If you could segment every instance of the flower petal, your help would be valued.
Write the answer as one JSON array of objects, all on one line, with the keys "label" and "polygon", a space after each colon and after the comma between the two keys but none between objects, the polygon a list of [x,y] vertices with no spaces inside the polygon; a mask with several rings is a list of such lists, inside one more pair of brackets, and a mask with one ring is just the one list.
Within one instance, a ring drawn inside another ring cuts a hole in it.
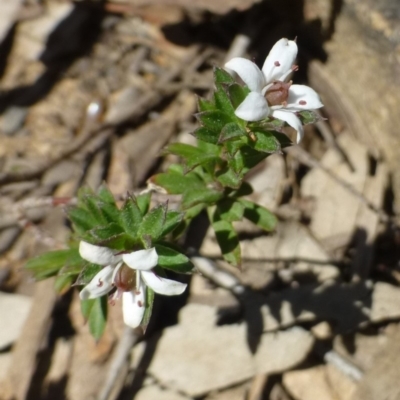
[{"label": "flower petal", "polygon": [[287,102],[288,103],[286,108],[290,110],[312,110],[317,109],[323,107],[318,94],[311,88],[307,86],[303,85],[291,85]]},{"label": "flower petal", "polygon": [[121,259],[121,256],[115,256],[113,251],[106,247],[99,246],[93,245],[84,241],[80,241],[79,248],[79,252],[81,257],[87,261],[96,264],[104,266],[116,263]]},{"label": "flower petal", "polygon": [[124,262],[131,268],[137,270],[149,270],[155,267],[158,263],[158,255],[155,248],[140,250],[128,254],[124,254],[122,257]]},{"label": "flower petal", "polygon": [[145,311],[145,305],[146,289],[143,284],[141,288],[140,286],[140,291],[134,291],[124,292],[122,295],[122,301],[123,319],[125,324],[131,328],[135,328],[139,326],[143,319]]},{"label": "flower petal", "polygon": [[295,42],[285,38],[281,39],[274,45],[266,59],[262,68],[267,84],[275,80],[279,80],[284,81],[287,77],[292,71],[291,68],[296,58],[298,49],[296,42]]},{"label": "flower petal", "polygon": [[239,105],[235,111],[236,116],[246,121],[258,121],[267,117],[269,113],[269,108],[267,102],[263,96],[259,93],[255,92],[250,92],[246,97],[243,102]]},{"label": "flower petal", "polygon": [[296,142],[299,143],[303,137],[304,133],[303,127],[299,118],[292,112],[285,109],[281,109],[279,110],[275,110],[271,113],[273,117],[284,121],[289,125],[294,128],[297,132]]},{"label": "flower petal", "polygon": [[176,281],[163,278],[159,276],[152,272],[142,271],[141,275],[146,285],[150,287],[155,292],[159,294],[170,296],[175,295],[179,295],[183,293],[187,286],[187,285]]},{"label": "flower petal", "polygon": [[235,57],[225,64],[225,67],[229,70],[236,72],[243,81],[248,87],[251,91],[260,92],[265,84],[265,80],[263,74],[256,64],[249,60],[244,58],[239,57]]},{"label": "flower petal", "polygon": [[103,296],[109,292],[112,288],[112,279],[114,268],[111,266],[107,266],[97,273],[94,277],[81,291],[79,295],[81,300],[85,300],[92,299]]}]

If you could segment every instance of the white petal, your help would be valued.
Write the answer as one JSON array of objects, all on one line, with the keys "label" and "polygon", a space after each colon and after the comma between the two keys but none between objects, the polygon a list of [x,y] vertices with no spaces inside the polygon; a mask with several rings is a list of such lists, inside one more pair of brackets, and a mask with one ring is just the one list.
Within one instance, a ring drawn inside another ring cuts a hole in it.
[{"label": "white petal", "polygon": [[122,295],[122,301],[123,319],[125,324],[131,328],[135,328],[139,326],[143,319],[144,314],[145,310],[145,304],[146,290],[144,285],[140,288],[140,292],[131,291],[129,292],[124,292]]},{"label": "white petal", "polygon": [[152,249],[147,249],[143,250],[135,251],[131,253],[122,255],[123,261],[131,268],[137,270],[149,270],[153,268],[157,265],[158,261],[158,256],[155,248],[150,248]]},{"label": "white petal", "polygon": [[298,49],[296,43],[285,38],[281,39],[274,45],[266,59],[262,68],[267,84],[275,80],[279,80],[284,81],[288,75],[292,72],[291,68],[296,58]]},{"label": "white petal", "polygon": [[312,110],[317,109],[323,107],[323,106],[317,93],[311,88],[307,86],[303,85],[291,85],[289,90],[288,103],[286,108],[290,110]]},{"label": "white petal", "polygon": [[269,108],[266,99],[260,93],[254,92],[250,92],[246,97],[243,102],[239,105],[235,111],[235,114],[240,118],[246,121],[258,121],[267,117],[269,113]]},{"label": "white petal", "polygon": [[79,252],[81,257],[86,260],[92,263],[104,266],[116,263],[121,259],[121,256],[115,256],[113,251],[106,247],[98,246],[82,241],[81,241],[79,245]]},{"label": "white petal", "polygon": [[93,299],[104,295],[108,293],[112,288],[112,279],[114,268],[111,266],[107,266],[100,271],[99,271],[89,283],[82,290],[79,295],[82,300]]},{"label": "white petal", "polygon": [[248,87],[251,91],[260,92],[265,85],[265,81],[264,76],[256,64],[249,60],[244,58],[237,57],[232,59],[227,63],[225,65],[226,68],[235,72],[236,72],[243,81]]},{"label": "white petal", "polygon": [[183,293],[187,286],[187,285],[176,281],[163,278],[159,276],[152,272],[142,271],[141,275],[146,285],[150,287],[155,292],[159,294],[170,296],[175,295],[179,295]]},{"label": "white petal", "polygon": [[299,143],[303,137],[304,133],[303,127],[300,120],[295,114],[295,113],[288,111],[285,109],[281,109],[279,110],[275,110],[272,112],[272,116],[276,118],[284,121],[289,125],[294,128],[297,132],[296,142]]}]

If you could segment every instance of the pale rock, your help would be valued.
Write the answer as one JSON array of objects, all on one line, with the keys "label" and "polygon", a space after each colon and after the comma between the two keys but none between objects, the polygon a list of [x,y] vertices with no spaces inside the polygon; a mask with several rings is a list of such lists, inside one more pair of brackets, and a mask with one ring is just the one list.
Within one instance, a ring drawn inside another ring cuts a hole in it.
[{"label": "pale rock", "polygon": [[283,375],[283,384],[288,391],[295,400],[331,400],[335,399],[330,386],[326,379],[325,370],[324,365],[307,369],[287,372]]},{"label": "pale rock", "polygon": [[311,329],[312,334],[318,339],[321,340],[326,340],[331,338],[333,334],[332,329],[329,323],[325,321],[323,321],[313,326]]},{"label": "pale rock", "polygon": [[400,317],[400,290],[398,287],[382,282],[377,282],[374,287],[372,298],[372,303],[371,314],[370,318],[372,322],[381,322],[386,320]]},{"label": "pale rock", "polygon": [[15,44],[16,48],[16,52],[26,59],[30,60],[34,60],[38,58],[45,48],[48,36],[57,26],[73,9],[73,3],[55,3],[51,2],[46,5],[45,12],[40,16],[31,20],[24,21],[19,23],[18,28],[19,37]]},{"label": "pale rock", "polygon": [[3,349],[11,345],[16,341],[20,334],[27,316],[30,310],[32,301],[30,297],[16,294],[9,294],[0,292],[0,349]]},{"label": "pale rock", "polygon": [[[156,344],[156,352],[149,365],[148,372],[162,385],[194,397],[201,396],[213,390],[219,390],[247,380],[257,374],[270,373],[278,373],[293,367],[305,359],[313,345],[313,339],[309,332],[297,327],[285,331],[262,334],[255,355],[249,350],[246,338],[247,328],[245,323],[230,325],[216,326],[217,308],[192,303],[183,308],[180,314],[180,324],[169,328],[165,329],[163,335]],[[146,348],[146,343],[141,343],[134,350],[134,369],[138,364]]]},{"label": "pale rock", "polygon": [[339,369],[329,364],[325,368],[326,376],[326,380],[334,393],[336,397],[333,397],[338,400],[350,400],[355,392],[357,387],[357,383],[349,377],[342,373]]},{"label": "pale rock", "polygon": [[2,42],[14,23],[16,19],[18,11],[22,4],[24,0],[2,0],[0,3],[0,16],[1,14],[0,23],[0,42]]},{"label": "pale rock", "polygon": [[134,400],[189,400],[188,398],[176,392],[167,389],[163,389],[159,387],[154,385],[149,385],[151,386],[146,386],[140,389],[140,390],[136,395]]},{"label": "pale rock", "polygon": [[[357,215],[361,204],[360,200],[346,188],[335,181],[321,169],[312,169],[302,180],[301,191],[302,197],[311,197],[315,199],[315,207],[310,227],[314,235],[320,240],[327,242],[340,236],[345,243],[351,238],[356,226]],[[321,160],[321,164],[342,180],[359,192],[363,192],[368,172],[368,159],[367,148],[348,135],[344,134],[338,138],[339,144],[346,154],[355,171],[352,171],[350,166],[340,155],[337,150],[332,148],[328,150]]]},{"label": "pale rock", "polygon": [[[3,352],[5,353],[0,353],[0,384],[6,376],[8,371],[9,365],[10,367],[12,357],[12,353],[10,352]],[[1,399],[1,395],[0,397]]]}]

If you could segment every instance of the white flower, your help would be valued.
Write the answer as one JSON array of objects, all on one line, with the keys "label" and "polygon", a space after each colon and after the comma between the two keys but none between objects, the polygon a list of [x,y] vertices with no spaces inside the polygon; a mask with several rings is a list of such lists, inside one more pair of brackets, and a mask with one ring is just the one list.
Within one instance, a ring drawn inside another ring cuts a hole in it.
[{"label": "white flower", "polygon": [[294,85],[286,80],[290,74],[298,68],[293,64],[297,55],[297,42],[281,39],[274,45],[266,59],[261,70],[250,60],[238,57],[232,59],[224,66],[229,70],[235,71],[251,91],[237,108],[235,114],[240,118],[247,121],[258,121],[270,116],[284,121],[297,131],[297,144],[303,137],[303,128],[301,122],[296,113],[303,110],[314,110],[323,106],[317,93],[309,87],[304,85]]},{"label": "white flower", "polygon": [[117,289],[111,299],[114,300],[122,295],[123,316],[125,324],[133,328],[139,326],[142,321],[144,315],[146,303],[146,286],[150,287],[156,293],[170,296],[182,294],[188,285],[164,278],[155,274],[152,270],[158,263],[158,256],[155,248],[136,251],[125,254],[118,254],[109,248],[93,245],[81,240],[79,248],[79,252],[82,258],[92,263],[100,265],[104,267],[80,292],[80,298],[84,300],[96,298],[105,295],[115,288]]}]

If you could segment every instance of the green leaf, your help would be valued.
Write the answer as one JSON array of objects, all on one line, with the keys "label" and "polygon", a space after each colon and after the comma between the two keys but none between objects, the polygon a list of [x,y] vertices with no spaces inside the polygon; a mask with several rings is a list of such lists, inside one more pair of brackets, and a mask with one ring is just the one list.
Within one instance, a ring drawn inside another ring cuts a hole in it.
[{"label": "green leaf", "polygon": [[70,275],[60,275],[56,277],[55,284],[54,284],[56,292],[59,294],[65,294],[71,287],[74,282],[74,277]]},{"label": "green leaf", "polygon": [[101,210],[98,203],[98,199],[96,196],[92,195],[87,195],[82,198],[82,201],[88,211],[96,222],[96,225],[102,225],[107,223],[108,222]]},{"label": "green leaf", "polygon": [[306,125],[315,123],[321,120],[322,118],[315,111],[311,110],[303,110],[305,111],[300,111],[298,114],[303,125]]},{"label": "green leaf", "polygon": [[235,173],[232,169],[227,166],[224,167],[224,168],[217,172],[216,176],[218,181],[225,187],[234,188],[232,189],[237,189],[240,187],[241,183],[242,176],[239,174]]},{"label": "green leaf", "polygon": [[256,165],[263,160],[269,155],[263,152],[260,152],[247,145],[245,145],[238,150],[231,159],[228,160],[229,166],[237,173],[243,174],[247,172]]},{"label": "green leaf", "polygon": [[243,204],[238,201],[231,199],[225,199],[219,202],[218,202],[216,211],[218,214],[218,219],[230,222],[238,221],[242,220],[244,212],[244,208]]},{"label": "green leaf", "polygon": [[246,218],[261,228],[267,231],[271,231],[275,229],[277,223],[277,219],[274,214],[265,208],[248,200],[242,199],[237,200],[244,205],[244,217]]},{"label": "green leaf", "polygon": [[146,294],[145,306],[145,310],[141,325],[144,331],[145,331],[147,327],[151,317],[154,301],[154,292],[151,288],[147,287]]},{"label": "green leaf", "polygon": [[222,130],[225,125],[231,122],[234,122],[231,117],[227,114],[218,110],[213,111],[207,111],[196,114],[196,116],[202,125],[210,130],[214,131],[218,133]]},{"label": "green leaf", "polygon": [[110,224],[92,229],[89,233],[94,240],[97,245],[103,246],[118,250],[124,250],[130,247],[134,242],[133,238],[126,234],[121,226],[111,223]]},{"label": "green leaf", "polygon": [[136,199],[130,196],[125,202],[120,212],[120,217],[122,226],[127,233],[133,237],[137,237],[139,227],[142,221],[142,215],[141,211],[138,206]]},{"label": "green leaf", "polygon": [[87,285],[94,277],[103,267],[99,265],[95,264],[89,263],[82,269],[79,275],[76,280],[75,284],[78,285]]},{"label": "green leaf", "polygon": [[232,83],[228,88],[228,91],[232,104],[235,109],[242,103],[250,91],[247,87],[244,87],[236,83]]},{"label": "green leaf", "polygon": [[200,127],[193,132],[193,137],[194,135],[197,139],[207,143],[216,144],[218,143],[219,133],[204,127]]},{"label": "green leaf", "polygon": [[198,108],[200,112],[204,111],[208,111],[216,109],[214,103],[205,99],[198,97]]},{"label": "green leaf", "polygon": [[251,185],[247,182],[243,182],[239,189],[231,195],[234,197],[240,197],[249,195],[253,193],[253,189]]},{"label": "green leaf", "polygon": [[149,210],[150,206],[151,198],[151,193],[149,192],[150,193],[145,193],[141,194],[136,197],[136,202],[139,209],[142,215],[143,216],[147,214]]},{"label": "green leaf", "polygon": [[221,249],[221,251],[225,260],[234,266],[240,266],[241,262],[241,253],[239,241],[237,234],[234,229],[232,223],[224,220],[221,220],[219,216],[215,211],[215,207],[213,207],[208,209],[209,218],[215,233],[217,241]]},{"label": "green leaf", "polygon": [[138,231],[138,235],[142,240],[150,237],[153,241],[157,241],[161,236],[163,231],[163,227],[165,222],[167,209],[167,205],[165,204],[152,209],[149,213],[145,215],[141,224]]},{"label": "green leaf", "polygon": [[115,200],[113,195],[105,184],[102,184],[98,190],[97,194],[98,198],[104,202],[115,206]]},{"label": "green leaf", "polygon": [[280,143],[281,149],[288,147],[293,145],[292,141],[290,140],[288,136],[279,132],[273,132],[273,133],[275,137],[278,141]]},{"label": "green leaf", "polygon": [[97,203],[106,221],[110,223],[114,222],[115,223],[119,223],[120,219],[120,211],[116,206],[115,204],[107,203],[101,201]]},{"label": "green leaf", "polygon": [[217,67],[215,67],[214,70],[214,80],[216,84],[230,84],[235,83],[235,81],[233,77],[226,71],[224,69]]},{"label": "green leaf", "polygon": [[259,151],[269,153],[274,153],[279,152],[281,151],[281,147],[279,142],[271,132],[264,131],[258,130],[260,131],[253,131],[253,133],[257,139],[254,143],[254,148]]},{"label": "green leaf", "polygon": [[100,339],[104,331],[106,325],[108,308],[107,310],[107,296],[103,296],[98,298],[94,299],[85,300],[81,301],[81,309],[84,316],[88,321],[89,328],[90,332],[95,339],[98,340]]},{"label": "green leaf", "polygon": [[228,95],[222,86],[218,85],[217,88],[216,92],[214,94],[214,101],[217,109],[218,109],[235,118],[234,115],[234,108]]},{"label": "green leaf", "polygon": [[54,251],[45,253],[30,260],[26,263],[25,268],[31,271],[34,275],[35,279],[41,280],[57,274],[60,269],[67,265],[79,265],[83,263],[83,261],[79,254],[78,249],[74,248],[71,249]]},{"label": "green leaf", "polygon": [[[203,164],[212,160],[218,159],[218,153],[213,152],[209,151],[207,152],[203,151],[197,147],[182,143],[174,143],[169,145],[166,150],[170,153],[177,155],[185,159],[186,162],[189,169],[192,169],[198,165]],[[219,149],[215,146],[217,150]]]},{"label": "green leaf", "polygon": [[180,273],[187,273],[192,271],[194,267],[188,257],[173,249],[165,245],[156,244],[155,247],[157,251],[158,257],[158,265],[163,268],[168,269]]},{"label": "green leaf", "polygon": [[181,205],[183,209],[191,208],[196,205],[204,203],[210,205],[215,203],[223,197],[223,192],[213,189],[209,189],[205,187],[203,188],[196,188],[192,190],[185,192],[183,196]]},{"label": "green leaf", "polygon": [[222,143],[226,141],[236,139],[245,135],[246,135],[246,130],[241,126],[237,123],[233,122],[225,125],[222,130],[218,140],[218,143]]},{"label": "green leaf", "polygon": [[83,234],[97,225],[96,219],[86,210],[82,208],[75,207],[68,210],[68,216],[71,221],[76,232],[80,234]]},{"label": "green leaf", "polygon": [[192,190],[196,188],[204,186],[204,183],[198,175],[194,172],[183,175],[177,172],[172,171],[168,171],[168,172],[155,175],[150,180],[155,184],[162,187],[170,194],[181,194],[188,190]]},{"label": "green leaf", "polygon": [[166,217],[165,220],[160,237],[164,237],[178,227],[182,220],[183,220],[184,214],[180,212],[176,211],[167,211]]}]

